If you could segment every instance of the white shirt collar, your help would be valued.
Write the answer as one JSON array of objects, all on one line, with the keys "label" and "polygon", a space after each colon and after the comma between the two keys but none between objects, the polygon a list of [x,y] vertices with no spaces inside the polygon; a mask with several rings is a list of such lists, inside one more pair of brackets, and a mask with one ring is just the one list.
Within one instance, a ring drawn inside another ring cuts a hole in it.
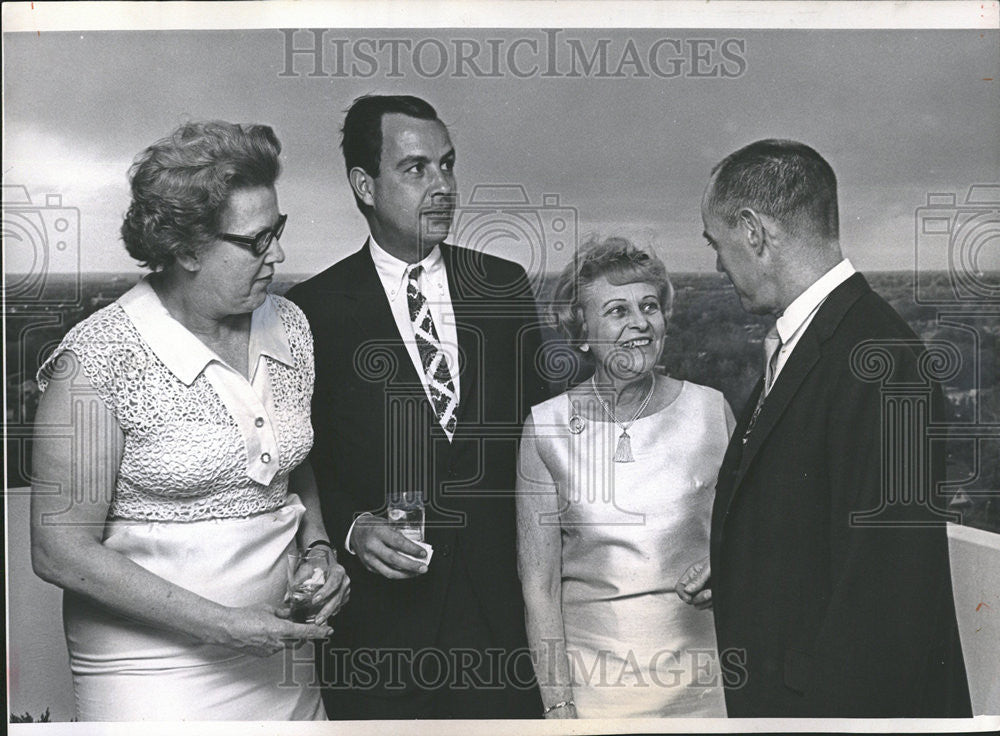
[{"label": "white shirt collar", "polygon": [[[219,356],[170,315],[149,283],[147,275],[119,299],[119,304],[149,347],[171,372],[189,387],[212,361],[223,362]],[[294,363],[283,324],[268,294],[263,304],[252,312],[248,355],[252,381],[261,357],[265,355],[292,367]]]},{"label": "white shirt collar", "polygon": [[249,343],[249,357],[251,369],[249,378],[252,383],[257,368],[260,364],[260,356],[267,356],[290,367],[295,366],[288,341],[288,337],[283,323],[275,307],[271,295],[267,294],[263,303],[252,312]]},{"label": "white shirt collar", "polygon": [[810,286],[791,303],[777,320],[775,326],[783,344],[787,345],[796,334],[834,289],[853,275],[857,271],[846,257],[839,263],[828,271]]},{"label": "white shirt collar", "polygon": [[435,246],[423,259],[413,264],[408,263],[397,258],[389,253],[379,246],[374,237],[369,235],[369,250],[377,272],[390,301],[395,300],[400,293],[405,294],[405,281],[410,271],[418,265],[423,267],[424,274],[432,277],[438,275],[443,267],[443,259],[439,245]]}]

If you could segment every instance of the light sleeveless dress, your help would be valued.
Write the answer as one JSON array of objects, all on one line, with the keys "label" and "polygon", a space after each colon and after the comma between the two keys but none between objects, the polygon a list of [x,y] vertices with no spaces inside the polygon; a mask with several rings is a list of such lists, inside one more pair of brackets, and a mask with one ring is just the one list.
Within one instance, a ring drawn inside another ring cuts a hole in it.
[{"label": "light sleeveless dress", "polygon": [[628,430],[634,463],[612,462],[621,430],[612,423],[585,420],[579,433],[570,432],[570,418],[577,412],[566,393],[532,408],[538,452],[559,490],[562,549],[562,611],[575,706],[580,717],[620,718],[625,717],[726,716],[712,611],[700,611],[678,599],[673,587],[690,564],[708,556],[711,512],[717,475],[728,441],[725,398],[715,390],[685,381],[677,398],[664,409],[636,421]]},{"label": "light sleeveless dress", "polygon": [[[124,450],[110,502],[103,544],[169,581],[226,606],[281,603],[286,585],[286,552],[292,548],[304,507],[296,495],[288,493],[288,473],[304,460],[312,444],[310,405],[314,375],[311,332],[301,311],[285,299],[271,295],[251,316],[250,381],[223,364],[206,346],[171,317],[145,279],[118,300],[74,327],[39,372],[40,388],[60,366],[58,356],[68,350],[75,355],[93,391],[74,394],[77,422],[100,405],[111,411],[124,434]],[[288,651],[262,658],[148,626],[118,616],[94,601],[66,591],[63,612],[79,720],[323,720],[326,716],[315,683],[311,643],[296,651],[291,664]]]}]

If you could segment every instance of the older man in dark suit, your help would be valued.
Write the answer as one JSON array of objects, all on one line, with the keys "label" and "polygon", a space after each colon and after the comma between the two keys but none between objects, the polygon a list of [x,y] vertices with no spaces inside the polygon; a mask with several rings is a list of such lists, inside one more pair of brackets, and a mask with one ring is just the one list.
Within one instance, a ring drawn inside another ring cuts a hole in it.
[{"label": "older man in dark suit", "polygon": [[[704,235],[748,312],[778,316],[764,343],[764,374],[737,426],[720,471],[712,519],[710,583],[720,652],[727,671],[727,709],[730,716],[922,717],[970,715],[970,705],[953,606],[943,507],[937,492],[944,456],[921,432],[927,416],[899,422],[882,407],[903,406],[888,395],[925,387],[930,420],[942,421],[943,396],[920,360],[924,349],[916,335],[842,255],[839,243],[836,180],[831,166],[810,147],[790,141],[763,140],[736,151],[715,167],[703,198]],[[678,584],[680,595],[697,604],[710,594],[696,591],[709,573],[707,568]],[[881,382],[875,380],[865,354],[878,362]],[[882,431],[894,425],[901,433]]]},{"label": "older man in dark suit", "polygon": [[[522,421],[532,405],[546,398],[546,387],[535,369],[541,332],[525,270],[509,261],[445,243],[456,205],[455,152],[447,129],[428,102],[409,96],[365,96],[355,101],[345,118],[342,143],[350,186],[372,233],[359,251],[291,290],[288,295],[307,315],[315,338],[316,378],[312,418],[316,435],[312,455],[327,527],[338,542],[352,579],[352,600],[332,624],[336,630],[320,662],[328,714],[333,719],[541,717],[542,706],[526,646],[522,594],[516,570],[513,494],[517,443]],[[432,557],[387,521],[387,493],[417,491],[426,503],[426,540],[433,548]]]}]

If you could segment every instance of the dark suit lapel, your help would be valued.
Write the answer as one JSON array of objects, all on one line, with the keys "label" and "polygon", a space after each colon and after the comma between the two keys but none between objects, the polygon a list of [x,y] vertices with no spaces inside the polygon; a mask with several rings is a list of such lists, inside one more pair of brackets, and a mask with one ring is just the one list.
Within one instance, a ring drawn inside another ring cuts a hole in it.
[{"label": "dark suit lapel", "polygon": [[[870,288],[862,275],[858,272],[838,286],[824,302],[795,347],[765,400],[760,412],[757,423],[742,450],[725,507],[727,513],[753,461],[793,400],[807,377],[822,355],[821,346],[835,331],[852,305]],[[751,412],[760,390],[753,392],[750,403],[732,439],[732,443],[742,443],[742,438]],[[758,386],[762,390],[762,379]]]},{"label": "dark suit lapel", "polygon": [[458,427],[461,428],[463,418],[469,415],[474,397],[473,389],[478,383],[478,379],[481,368],[480,357],[483,347],[480,342],[484,334],[476,318],[476,309],[482,309],[481,305],[477,306],[468,298],[458,281],[462,274],[470,273],[469,266],[458,263],[464,256],[463,250],[443,243],[440,247],[448,276],[449,290],[456,322],[459,352],[459,406],[457,418]]},{"label": "dark suit lapel", "polygon": [[394,318],[383,286],[370,255],[368,241],[360,251],[354,254],[350,266],[350,290],[343,292],[349,319],[347,323],[357,326],[360,334],[359,345],[367,344],[390,350],[395,357],[398,369],[393,382],[421,385],[421,380],[404,345]]},{"label": "dark suit lapel", "polygon": [[797,343],[788,361],[781,371],[770,392],[765,399],[758,417],[757,424],[751,432],[744,447],[734,484],[738,486],[751,462],[790,403],[808,374],[819,359],[820,352],[815,333],[810,325]]}]

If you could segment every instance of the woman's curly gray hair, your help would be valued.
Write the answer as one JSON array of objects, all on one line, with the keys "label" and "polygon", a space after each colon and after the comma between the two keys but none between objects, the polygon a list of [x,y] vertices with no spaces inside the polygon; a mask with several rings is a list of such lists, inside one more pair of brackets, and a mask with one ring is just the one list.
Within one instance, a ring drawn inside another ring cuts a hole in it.
[{"label": "woman's curly gray hair", "polygon": [[185,123],[169,136],[158,141],[139,154],[130,169],[132,200],[121,228],[121,235],[128,253],[146,267],[158,271],[172,264],[180,254],[193,255],[213,241],[219,232],[221,214],[233,190],[250,187],[272,187],[280,172],[279,155],[282,148],[272,129],[263,125],[242,125],[219,121]]},{"label": "woman's curly gray hair", "polygon": [[610,237],[604,240],[590,239],[584,244],[574,258],[561,272],[553,294],[550,313],[556,327],[564,333],[571,343],[577,346],[584,342],[583,327],[584,322],[582,302],[587,286],[604,276],[611,284],[620,285],[635,283],[648,283],[656,287],[664,319],[668,321],[672,312],[674,290],[664,265],[656,255],[636,247],[629,240],[619,237]]}]

